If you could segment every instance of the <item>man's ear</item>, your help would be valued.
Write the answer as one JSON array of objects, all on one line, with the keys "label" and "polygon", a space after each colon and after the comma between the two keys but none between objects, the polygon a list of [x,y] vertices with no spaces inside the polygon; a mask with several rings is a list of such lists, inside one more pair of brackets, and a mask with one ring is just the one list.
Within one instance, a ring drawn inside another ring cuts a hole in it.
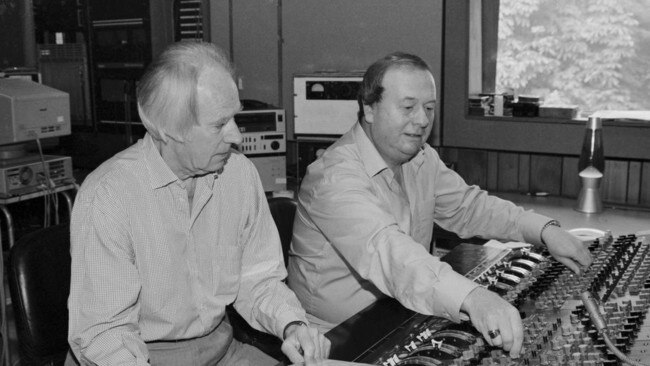
[{"label": "man's ear", "polygon": [[[160,130],[153,124],[150,121],[142,110],[139,104],[137,106],[139,115],[143,124],[147,129],[151,128],[156,130],[155,133],[151,133],[152,137],[154,137],[154,139],[158,139],[162,141],[163,143],[167,144],[169,140],[169,138],[165,132]],[[157,136],[154,135],[159,135]]]},{"label": "man's ear", "polygon": [[364,113],[364,118],[367,123],[373,123],[374,121],[374,113],[372,106],[366,105],[364,103],[363,107]]}]

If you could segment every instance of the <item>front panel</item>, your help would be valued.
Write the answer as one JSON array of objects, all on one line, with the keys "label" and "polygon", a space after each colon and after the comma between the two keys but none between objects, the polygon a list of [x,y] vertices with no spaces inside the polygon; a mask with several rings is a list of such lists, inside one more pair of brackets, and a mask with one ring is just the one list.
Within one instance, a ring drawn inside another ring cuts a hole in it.
[{"label": "front panel", "polygon": [[357,94],[362,78],[361,74],[314,74],[312,75],[295,75],[294,80],[294,131],[296,135],[341,135],[348,131],[357,120],[358,105],[357,100]]}]

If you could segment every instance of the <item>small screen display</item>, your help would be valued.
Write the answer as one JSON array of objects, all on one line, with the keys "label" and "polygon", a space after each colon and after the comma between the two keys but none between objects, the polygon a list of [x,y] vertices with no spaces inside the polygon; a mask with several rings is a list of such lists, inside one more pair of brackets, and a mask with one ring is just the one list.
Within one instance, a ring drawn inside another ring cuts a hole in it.
[{"label": "small screen display", "polygon": [[356,100],[358,91],[361,83],[360,81],[306,81],[306,100]]},{"label": "small screen display", "polygon": [[234,115],[235,121],[241,133],[275,131],[276,129],[276,113],[272,112],[264,112],[262,113],[242,113]]}]

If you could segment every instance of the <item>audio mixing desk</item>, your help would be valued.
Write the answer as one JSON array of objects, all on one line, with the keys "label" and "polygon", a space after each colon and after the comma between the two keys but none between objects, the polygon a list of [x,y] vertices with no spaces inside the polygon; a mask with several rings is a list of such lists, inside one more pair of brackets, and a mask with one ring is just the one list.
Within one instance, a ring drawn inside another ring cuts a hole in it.
[{"label": "audio mixing desk", "polygon": [[[568,365],[579,366],[623,364],[607,346],[608,340],[632,360],[650,365],[650,317],[646,317],[650,308],[650,211],[606,208],[603,213],[587,215],[573,210],[574,201],[556,197],[535,197],[505,194],[499,195],[524,207],[557,219],[568,229],[579,229],[594,258],[592,266],[580,276],[575,275],[540,249],[510,249],[468,244],[459,245],[441,259],[461,274],[496,292],[520,310],[524,326],[524,351],[519,359],[512,359],[500,349],[490,347],[468,322],[457,324],[445,319],[415,313],[403,307],[393,299],[382,299],[328,332],[327,336],[332,342],[331,358],[340,360],[388,366],[433,365]],[[599,302],[605,329],[601,333],[581,300],[581,294],[591,293]]]}]

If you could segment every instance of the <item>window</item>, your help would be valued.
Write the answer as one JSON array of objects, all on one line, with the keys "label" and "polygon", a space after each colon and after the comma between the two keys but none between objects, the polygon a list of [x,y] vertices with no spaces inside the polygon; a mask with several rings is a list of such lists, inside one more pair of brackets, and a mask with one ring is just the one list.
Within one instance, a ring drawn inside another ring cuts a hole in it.
[{"label": "window", "polygon": [[[479,92],[495,92],[497,85],[497,63],[499,40],[498,26],[499,14],[499,0],[469,0],[465,1],[444,1],[443,60],[441,98],[441,145],[451,147],[568,155],[578,156],[585,126],[585,121],[557,118],[505,117],[488,117],[469,114],[469,95]],[[623,158],[647,160],[650,155],[650,122],[605,121],[603,130],[606,158]],[[641,29],[634,40],[645,44],[634,51],[643,53],[626,59],[621,68],[630,69],[634,62],[649,62],[648,29]],[[545,0],[526,0],[525,4],[542,3],[544,8],[576,8],[573,4],[588,3],[592,6],[609,4],[610,0],[605,0],[578,2],[578,0],[555,1]],[[640,24],[649,24],[650,15],[647,11],[647,1],[611,0],[615,4],[637,4],[645,6],[644,10],[630,11],[633,15],[642,14],[637,20]],[[641,87],[648,88],[648,64],[638,66],[640,74],[633,74],[627,77],[638,79]],[[647,97],[649,93],[647,89],[639,95],[634,95],[637,104],[650,102]],[[539,84],[528,89],[521,89],[529,93],[542,93]],[[574,83],[573,78],[567,77],[565,83]],[[550,91],[547,98],[556,98]],[[501,0],[501,6],[505,6],[507,0]],[[609,17],[616,18],[612,12]],[[638,107],[648,109],[647,105]],[[594,27],[596,32],[601,28]]]},{"label": "window", "polygon": [[498,11],[498,43],[496,57],[495,92],[514,91],[519,94],[541,96],[548,105],[576,105],[584,118],[598,110],[650,110],[650,13],[650,0],[528,0],[501,0]]}]

